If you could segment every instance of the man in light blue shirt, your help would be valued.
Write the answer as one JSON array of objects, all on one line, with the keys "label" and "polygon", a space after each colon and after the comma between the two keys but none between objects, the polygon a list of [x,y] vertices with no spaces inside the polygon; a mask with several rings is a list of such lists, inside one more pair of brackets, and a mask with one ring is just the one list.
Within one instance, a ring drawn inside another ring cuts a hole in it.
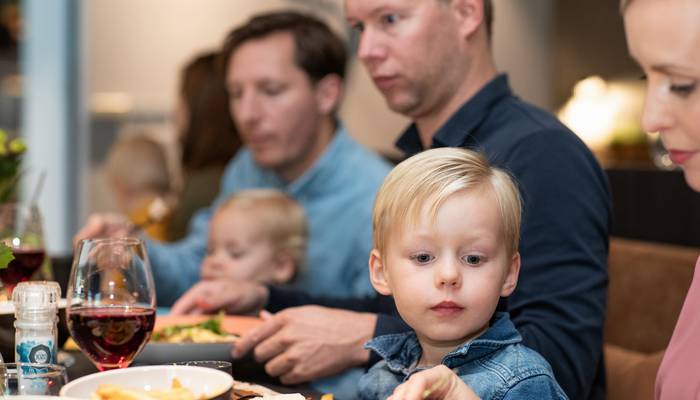
[{"label": "man in light blue shirt", "polygon": [[[218,198],[212,207],[199,211],[191,222],[188,235],[178,243],[166,244],[149,240],[147,244],[154,274],[159,306],[170,305],[199,279],[199,267],[206,250],[209,219],[217,204],[236,191],[253,188],[276,188],[286,192],[303,206],[309,223],[309,241],[306,263],[291,285],[311,293],[348,297],[374,294],[368,279],[367,258],[371,248],[371,209],[375,194],[391,166],[353,141],[335,115],[342,95],[346,56],[344,44],[326,25],[312,17],[290,12],[259,16],[230,34],[226,41],[223,52],[231,112],[245,146],[229,164],[222,180]],[[76,236],[76,240],[91,237],[125,234],[129,228],[124,218],[111,215],[95,215]]]}]

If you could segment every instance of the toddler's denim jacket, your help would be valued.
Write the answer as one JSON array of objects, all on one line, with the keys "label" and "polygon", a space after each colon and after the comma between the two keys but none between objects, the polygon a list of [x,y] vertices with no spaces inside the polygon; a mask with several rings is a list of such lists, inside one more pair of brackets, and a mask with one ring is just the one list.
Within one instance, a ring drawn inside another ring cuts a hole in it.
[{"label": "toddler's denim jacket", "polygon": [[[536,399],[567,399],[554,377],[551,368],[545,359],[536,352],[520,343],[522,339],[512,323],[507,313],[497,313],[492,320],[489,329],[479,337],[462,345],[444,357],[442,363],[457,373],[481,399],[517,399],[521,400]],[[416,366],[421,356],[422,351],[414,331],[405,333],[380,336],[368,342],[365,347],[378,353],[383,360],[374,365],[359,381],[360,395],[362,399],[386,399],[398,385],[407,380],[410,375],[421,370]]]}]

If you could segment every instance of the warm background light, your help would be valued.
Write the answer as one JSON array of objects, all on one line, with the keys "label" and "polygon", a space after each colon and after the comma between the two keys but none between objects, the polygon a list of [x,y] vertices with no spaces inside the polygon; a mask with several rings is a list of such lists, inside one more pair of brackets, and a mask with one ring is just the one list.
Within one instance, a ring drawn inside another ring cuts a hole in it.
[{"label": "warm background light", "polygon": [[644,89],[643,82],[631,80],[617,80],[608,82],[597,76],[591,76],[577,83],[574,88],[573,95],[559,112],[559,118],[577,134],[594,151],[605,149],[614,144],[619,145],[632,145],[645,142],[646,138],[639,123],[644,97]]}]

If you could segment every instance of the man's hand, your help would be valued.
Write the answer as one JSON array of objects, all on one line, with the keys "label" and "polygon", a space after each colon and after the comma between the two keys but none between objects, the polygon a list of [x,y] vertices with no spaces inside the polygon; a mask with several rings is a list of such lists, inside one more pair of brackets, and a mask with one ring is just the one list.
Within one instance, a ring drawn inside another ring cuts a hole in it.
[{"label": "man's hand", "polygon": [[109,213],[104,213],[102,214],[92,214],[89,218],[87,224],[73,237],[73,245],[76,246],[81,240],[99,237],[119,237],[128,236],[129,233],[132,226],[129,222],[127,218],[119,214]]},{"label": "man's hand", "polygon": [[265,286],[254,282],[235,280],[219,280],[213,281],[201,281],[191,288],[176,301],[171,310],[171,314],[177,315],[188,314],[201,314],[210,313],[222,310],[230,314],[257,314],[266,305],[269,295],[269,291]]},{"label": "man's hand", "polygon": [[452,399],[467,400],[478,400],[479,398],[464,381],[451,370],[444,365],[440,365],[414,374],[407,381],[397,387],[392,394],[387,400],[422,400],[426,399],[435,400],[448,400]]},{"label": "man's hand", "polygon": [[265,363],[265,371],[272,376],[279,376],[283,384],[295,384],[335,374],[352,367],[363,365],[369,360],[369,351],[363,348],[364,343],[372,338],[377,320],[376,314],[354,312],[317,306],[304,306],[286,309],[274,315],[263,311],[260,316],[265,320],[263,324],[250,331],[239,340],[233,350],[233,356],[238,359],[254,348],[254,356],[257,361]]}]

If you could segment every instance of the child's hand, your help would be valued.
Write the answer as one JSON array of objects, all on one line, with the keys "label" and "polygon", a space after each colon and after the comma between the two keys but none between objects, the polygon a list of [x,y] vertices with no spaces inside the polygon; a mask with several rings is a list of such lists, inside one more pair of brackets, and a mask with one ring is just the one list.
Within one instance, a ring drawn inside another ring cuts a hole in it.
[{"label": "child's hand", "polygon": [[440,365],[420,372],[413,375],[404,383],[397,387],[393,393],[387,400],[422,400],[426,399],[435,400],[441,400],[456,399],[463,400],[480,399],[461,378],[444,365]]},{"label": "child's hand", "polygon": [[269,295],[268,289],[263,285],[254,282],[225,280],[217,280],[213,281],[200,281],[179,298],[172,307],[171,314],[175,315],[190,314],[200,314],[211,313],[222,310],[230,314],[256,314],[264,307]]}]

